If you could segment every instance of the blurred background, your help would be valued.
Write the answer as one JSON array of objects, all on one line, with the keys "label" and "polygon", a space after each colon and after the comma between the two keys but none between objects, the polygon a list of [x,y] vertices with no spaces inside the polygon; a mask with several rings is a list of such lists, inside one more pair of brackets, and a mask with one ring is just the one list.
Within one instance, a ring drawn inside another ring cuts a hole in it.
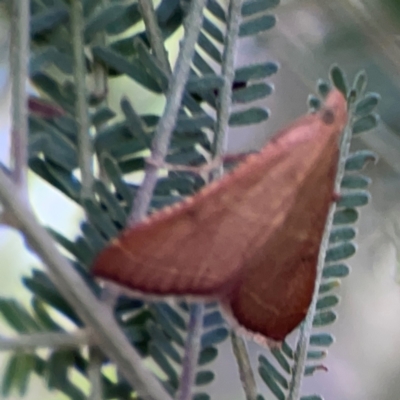
[{"label": "blurred background", "polygon": [[[241,40],[237,55],[237,65],[268,60],[279,62],[281,68],[273,78],[275,93],[266,101],[272,115],[268,121],[251,129],[232,129],[229,138],[230,153],[253,149],[259,149],[273,132],[306,111],[306,101],[308,94],[313,92],[318,78],[327,78],[330,65],[337,63],[347,73],[350,81],[358,70],[366,69],[369,80],[368,90],[380,93],[382,98],[379,108],[381,121],[378,128],[353,141],[353,149],[368,148],[378,153],[379,162],[368,167],[367,174],[374,180],[371,187],[372,201],[362,209],[359,223],[358,252],[349,262],[353,271],[343,282],[340,291],[342,300],[338,310],[339,320],[328,329],[336,336],[336,341],[331,347],[326,362],[329,372],[321,372],[304,380],[304,394],[318,393],[329,399],[366,400],[391,400],[400,399],[400,287],[399,259],[400,255],[400,140],[400,10],[400,0],[283,0],[274,11],[278,18],[277,27],[255,38]],[[20,283],[21,276],[29,273],[30,268],[41,264],[27,252],[20,236],[9,228],[0,228],[0,296],[15,296],[28,302],[28,294]],[[76,234],[81,216],[80,210],[32,174],[30,178],[31,198],[39,218],[46,224],[71,237]],[[1,13],[0,19],[0,160],[8,164],[9,144],[9,113],[10,103],[8,71],[9,21],[6,13]],[[218,378],[214,386],[217,399],[242,399],[229,345],[224,344],[225,356],[218,359]],[[47,392],[39,379],[33,381],[29,398],[53,399],[65,397],[60,394]],[[133,104],[152,107],[151,111],[158,112],[163,108],[163,99],[141,96],[132,97]],[[111,96],[118,100],[127,90],[122,77],[110,82]],[[182,31],[178,31],[167,43],[171,59],[175,58]],[[263,349],[251,342],[249,346],[254,361]],[[7,356],[0,354],[0,376]],[[1,333],[12,333],[1,323]],[[260,381],[259,388],[267,392]]]}]

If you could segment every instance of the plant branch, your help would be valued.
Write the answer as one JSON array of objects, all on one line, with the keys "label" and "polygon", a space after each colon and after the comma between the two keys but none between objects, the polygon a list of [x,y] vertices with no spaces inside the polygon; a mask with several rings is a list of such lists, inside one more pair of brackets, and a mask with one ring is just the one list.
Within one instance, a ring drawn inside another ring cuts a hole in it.
[{"label": "plant branch", "polygon": [[159,27],[155,13],[154,6],[152,1],[144,0],[138,0],[139,7],[146,29],[146,33],[155,56],[157,58],[165,72],[169,75],[172,73],[168,58],[168,55],[164,45],[164,39],[161,31]]},{"label": "plant branch", "polygon": [[[213,146],[214,158],[218,158],[222,156],[226,150],[227,132],[229,122],[232,94],[232,89],[235,73],[235,55],[241,19],[241,12],[242,0],[231,0],[229,4],[226,36],[223,56],[222,71],[222,75],[224,82],[218,99],[217,110],[217,120],[216,129]],[[257,389],[254,376],[244,340],[232,330],[231,335],[232,348],[235,355],[244,392],[247,400],[256,400],[257,396]],[[212,176],[215,179],[222,176],[222,166],[219,171],[215,171]]]},{"label": "plant branch", "polygon": [[100,400],[104,398],[103,388],[102,381],[102,375],[101,370],[104,357],[102,352],[98,346],[89,346],[89,360],[88,375],[91,385],[91,391],[89,399],[92,400]]},{"label": "plant branch", "polygon": [[49,234],[40,224],[31,212],[29,206],[16,193],[15,186],[0,169],[0,200],[7,212],[13,215],[30,246],[41,258],[48,268],[51,279],[60,293],[76,311],[83,322],[88,328],[95,338],[97,343],[108,356],[117,366],[125,378],[135,389],[144,400],[165,400],[170,398],[153,375],[145,368],[139,355],[134,349],[118,325],[110,308],[100,302],[88,287],[80,275],[67,261],[58,250]]},{"label": "plant branch", "polygon": [[190,317],[188,329],[188,334],[186,339],[183,363],[179,391],[177,397],[178,400],[190,400],[192,397],[192,388],[195,381],[196,369],[200,347],[200,336],[202,327],[203,315],[203,305],[198,303],[194,303],[190,305]]},{"label": "plant branch", "polygon": [[226,132],[228,128],[230,113],[232,94],[232,86],[234,81],[235,71],[235,53],[237,46],[241,17],[241,10],[242,0],[231,0],[229,4],[227,26],[221,73],[222,73],[223,83],[218,99],[217,108],[217,118],[216,131],[214,139],[213,148],[214,157],[221,156],[225,151],[227,137]]},{"label": "plant branch", "polygon": [[28,98],[26,90],[26,86],[28,78],[29,37],[30,2],[25,0],[14,0],[12,7],[11,40],[11,68],[12,90],[12,133],[13,179],[21,190],[26,191],[27,179],[28,145],[28,111],[27,106]]},{"label": "plant branch", "polygon": [[138,222],[146,215],[158,177],[158,165],[162,165],[167,153],[172,132],[175,126],[176,119],[184,92],[185,86],[190,70],[191,60],[195,50],[195,45],[202,25],[203,11],[206,0],[197,0],[191,2],[189,12],[184,22],[185,28],[185,37],[174,70],[167,95],[167,102],[164,111],[157,126],[152,146],[152,159],[154,162],[146,164],[144,180],[136,195],[132,212],[127,223],[131,226]]},{"label": "plant branch", "polygon": [[38,348],[51,348],[55,349],[64,348],[74,348],[88,344],[92,340],[87,330],[78,330],[74,332],[51,332],[32,334],[20,334],[17,338],[12,338],[0,336],[0,351],[18,351],[35,350]]},{"label": "plant branch", "polygon": [[84,27],[82,3],[80,0],[71,0],[71,21],[72,43],[74,58],[74,75],[76,94],[75,110],[78,126],[78,142],[79,164],[81,175],[82,189],[81,198],[92,198],[93,175],[92,154],[92,145],[89,130],[90,126],[89,122],[86,86],[86,71],[84,53],[84,46],[83,35]]},{"label": "plant branch", "polygon": [[238,364],[239,370],[239,374],[243,389],[245,393],[246,400],[256,400],[258,395],[256,383],[247,349],[246,344],[242,337],[238,336],[235,331],[231,330],[231,340],[232,344],[233,352]]},{"label": "plant branch", "polygon": [[[310,336],[313,328],[313,324],[319,292],[319,288],[321,283],[326,254],[329,244],[329,239],[333,221],[334,214],[336,209],[336,202],[332,202],[329,211],[322,240],[318,259],[316,279],[313,296],[307,315],[300,328],[300,333],[295,352],[295,360],[287,400],[298,400],[300,397],[301,384],[305,369]],[[345,169],[345,164],[349,153],[351,137],[351,133],[350,122],[347,123],[341,144],[338,170],[336,175],[334,192],[340,193],[340,185],[344,175]],[[349,121],[351,121],[350,112],[349,114]]]}]

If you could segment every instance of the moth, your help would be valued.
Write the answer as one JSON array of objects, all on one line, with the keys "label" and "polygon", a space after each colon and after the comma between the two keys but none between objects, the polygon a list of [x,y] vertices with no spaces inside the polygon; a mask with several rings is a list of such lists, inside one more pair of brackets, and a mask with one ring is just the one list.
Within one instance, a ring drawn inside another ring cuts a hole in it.
[{"label": "moth", "polygon": [[205,187],[193,197],[155,213],[134,227],[127,228],[102,251],[94,261],[92,272],[96,276],[145,294],[168,296],[191,296],[219,300],[229,314],[246,330],[278,342],[283,340],[305,317],[313,295],[319,249],[330,205],[334,198],[334,184],[338,162],[340,137],[347,121],[347,102],[338,90],[332,89],[321,110],[315,113],[305,115],[275,135],[259,153],[250,155],[235,170]]}]

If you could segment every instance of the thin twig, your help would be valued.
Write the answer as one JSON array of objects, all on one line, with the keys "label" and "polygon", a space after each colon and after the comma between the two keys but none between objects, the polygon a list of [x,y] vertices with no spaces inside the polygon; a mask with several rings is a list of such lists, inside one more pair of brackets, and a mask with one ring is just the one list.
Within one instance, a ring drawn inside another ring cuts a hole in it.
[{"label": "thin twig", "polygon": [[35,350],[39,348],[51,348],[55,349],[66,348],[76,348],[84,345],[88,345],[92,339],[87,330],[79,330],[74,332],[51,332],[32,334],[20,334],[17,338],[12,338],[0,336],[0,351],[20,351]]},{"label": "thin twig", "polygon": [[[214,157],[219,158],[225,152],[227,139],[227,131],[229,122],[232,94],[232,89],[235,73],[235,55],[241,19],[241,12],[242,0],[231,0],[229,4],[227,26],[227,31],[223,56],[222,75],[224,82],[221,90],[217,107],[217,123],[213,146]],[[254,376],[244,340],[232,331],[231,338],[233,352],[236,358],[243,388],[247,400],[256,400],[257,396],[257,389]],[[213,173],[213,179],[218,178],[222,173],[222,167]]]},{"label": "thin twig", "polygon": [[170,396],[165,392],[156,378],[147,370],[138,354],[134,349],[118,325],[110,308],[101,303],[92,292],[77,271],[72,267],[58,250],[50,236],[33,215],[28,205],[17,195],[15,186],[9,178],[0,169],[0,201],[7,212],[13,215],[31,248],[40,256],[43,262],[47,265],[51,279],[60,293],[76,311],[84,324],[88,327],[95,338],[97,343],[109,358],[114,362],[125,378],[135,389],[143,399],[160,400],[171,400]]},{"label": "thin twig", "polygon": [[221,73],[224,81],[218,98],[217,111],[217,123],[213,146],[214,156],[221,156],[225,150],[227,137],[226,133],[228,126],[230,114],[232,93],[232,86],[234,81],[235,71],[235,55],[237,44],[241,18],[241,10],[242,0],[231,0],[229,4],[226,34]]},{"label": "thin twig", "polygon": [[242,337],[238,336],[235,331],[231,330],[231,339],[233,351],[237,361],[239,369],[239,374],[240,378],[245,394],[247,400],[257,400],[257,388],[255,378],[252,369],[250,360],[246,346],[246,344]]},{"label": "thin twig", "polygon": [[89,351],[89,360],[88,375],[91,385],[91,391],[89,399],[92,400],[100,400],[104,398],[103,388],[102,381],[102,374],[101,370],[104,357],[103,353],[98,346],[90,346]]},{"label": "thin twig", "polygon": [[[325,260],[326,252],[329,245],[329,239],[336,207],[336,202],[332,202],[329,211],[323,237],[320,248],[317,267],[316,279],[313,296],[307,315],[300,328],[300,332],[295,353],[295,361],[291,380],[287,400],[298,400],[300,396],[301,385],[304,374],[307,357],[307,353],[309,342],[313,327],[313,322],[315,314],[316,308]],[[344,175],[345,169],[345,164],[349,153],[351,138],[350,122],[349,122],[345,130],[341,144],[339,162],[335,182],[335,187],[334,192],[340,193],[340,185]],[[349,121],[351,121],[350,116]]]},{"label": "thin twig", "polygon": [[129,225],[131,226],[138,222],[146,215],[151,199],[158,177],[158,169],[157,165],[161,165],[167,154],[171,135],[174,128],[190,69],[191,62],[195,49],[195,45],[202,25],[203,11],[206,0],[191,1],[190,10],[185,19],[185,36],[178,59],[176,63],[167,96],[167,101],[163,115],[161,117],[157,127],[152,145],[152,158],[155,163],[146,163],[145,176],[142,184],[137,193],[134,203],[133,210],[129,218]]},{"label": "thin twig", "polygon": [[188,332],[185,345],[185,349],[180,382],[179,391],[177,397],[178,400],[190,400],[192,397],[192,388],[195,381],[196,369],[200,347],[200,336],[202,327],[203,315],[203,304],[194,303],[190,305],[190,318],[188,328]]},{"label": "thin twig", "polygon": [[164,39],[156,18],[153,2],[148,0],[138,0],[139,7],[146,29],[146,34],[150,43],[152,49],[156,58],[157,58],[165,72],[170,75],[172,71],[168,59],[168,55],[164,45]]},{"label": "thin twig", "polygon": [[72,42],[74,58],[74,75],[76,94],[75,110],[78,126],[78,144],[79,164],[81,175],[82,189],[81,198],[88,198],[92,197],[93,174],[92,155],[92,145],[89,130],[90,126],[89,122],[86,83],[86,71],[84,53],[84,46],[83,33],[84,27],[82,3],[80,0],[71,0],[71,20]]},{"label": "thin twig", "polygon": [[[94,89],[92,93],[97,100],[101,100],[101,104],[96,105],[99,107],[102,105],[107,106],[108,78],[107,69],[103,63],[94,58],[93,63],[93,73]],[[97,46],[106,46],[106,35],[105,31],[101,31],[96,34],[93,43]],[[105,9],[109,4],[109,0],[100,0],[98,5],[98,9],[101,10]],[[101,125],[96,127],[97,132],[102,126]]]},{"label": "thin twig", "polygon": [[12,90],[12,142],[13,164],[13,178],[20,190],[26,191],[27,177],[28,145],[28,113],[27,104],[28,98],[26,90],[26,85],[28,78],[29,37],[29,29],[30,11],[29,13],[30,2],[25,0],[18,0],[13,2],[12,10],[11,37],[11,68]]}]

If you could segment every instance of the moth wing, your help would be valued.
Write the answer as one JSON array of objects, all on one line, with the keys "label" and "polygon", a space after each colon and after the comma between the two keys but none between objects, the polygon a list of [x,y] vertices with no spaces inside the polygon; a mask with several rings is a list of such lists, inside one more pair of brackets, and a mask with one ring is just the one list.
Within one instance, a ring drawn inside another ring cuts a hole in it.
[{"label": "moth wing", "polygon": [[319,156],[313,160],[313,167],[307,169],[296,194],[296,199],[291,208],[285,212],[285,219],[273,233],[258,242],[257,248],[246,262],[247,266],[240,285],[232,294],[230,300],[230,310],[238,323],[248,330],[277,341],[282,341],[304,318],[310,305],[314,289],[319,250],[329,208],[333,198],[334,182],[338,160],[338,138],[343,126],[333,126],[321,124],[315,140],[310,140],[308,150],[302,149],[301,154],[294,149],[292,155],[292,165],[299,168],[304,162],[304,153],[312,158],[313,153]]}]

